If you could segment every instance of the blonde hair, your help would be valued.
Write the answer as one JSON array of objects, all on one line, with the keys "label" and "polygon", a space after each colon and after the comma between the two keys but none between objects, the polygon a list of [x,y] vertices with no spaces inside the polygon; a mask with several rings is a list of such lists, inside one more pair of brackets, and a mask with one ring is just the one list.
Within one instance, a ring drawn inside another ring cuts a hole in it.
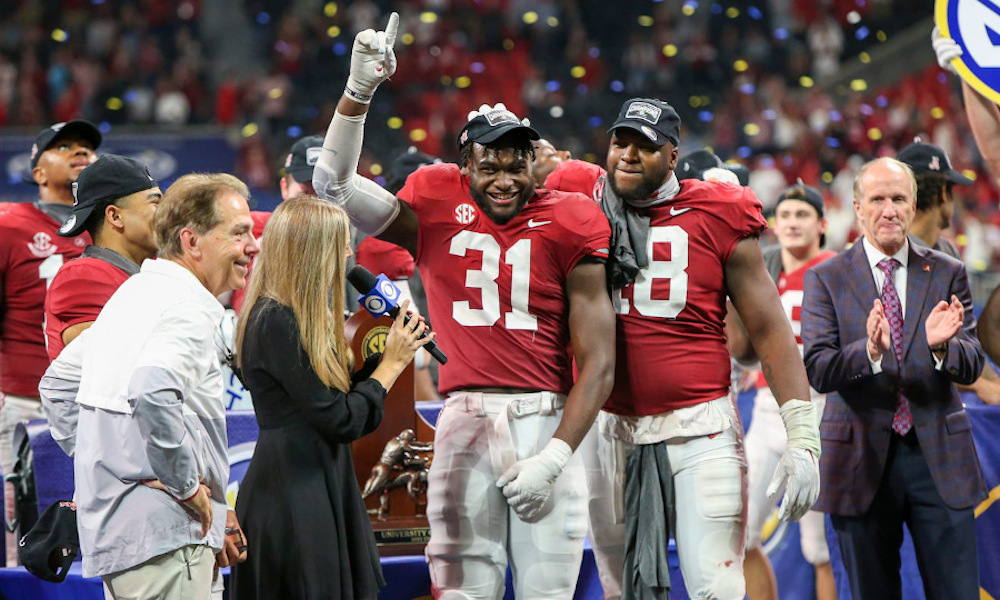
[{"label": "blonde hair", "polygon": [[[261,251],[255,260],[237,327],[235,348],[242,348],[254,304],[260,299],[288,306],[295,316],[302,345],[313,369],[324,384],[346,392],[351,388],[350,376],[353,366],[353,355],[344,336],[344,287],[347,249],[349,241],[349,224],[347,215],[334,204],[309,195],[301,195],[283,202],[268,220],[261,242]],[[237,362],[242,367],[245,358],[241,352]],[[262,311],[256,311],[258,319]]]},{"label": "blonde hair", "polygon": [[189,227],[200,235],[205,235],[223,220],[217,201],[226,191],[233,191],[249,201],[250,195],[248,187],[236,177],[225,173],[194,173],[180,177],[165,192],[155,213],[152,225],[156,244],[161,258],[175,258],[181,256],[182,252],[180,233],[182,229]]}]

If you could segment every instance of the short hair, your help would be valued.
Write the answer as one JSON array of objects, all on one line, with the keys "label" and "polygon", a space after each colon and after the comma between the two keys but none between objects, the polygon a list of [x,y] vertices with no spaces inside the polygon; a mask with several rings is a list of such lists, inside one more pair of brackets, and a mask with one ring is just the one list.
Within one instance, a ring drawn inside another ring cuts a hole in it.
[{"label": "short hair", "polygon": [[893,158],[885,157],[881,157],[872,160],[864,164],[859,171],[854,180],[853,192],[855,200],[860,202],[863,193],[861,181],[866,172],[873,166],[880,163],[898,166],[908,174],[911,184],[911,196],[916,199],[917,193],[917,185],[915,176],[913,170],[908,164]]},{"label": "short hair", "polygon": [[917,190],[916,199],[916,209],[919,211],[926,211],[938,206],[942,190],[950,197],[954,187],[954,183],[948,180],[943,173],[927,172],[916,175]]},{"label": "short hair", "polygon": [[99,201],[95,206],[90,214],[85,224],[85,229],[89,234],[92,240],[96,241],[97,237],[103,229],[106,218],[106,208],[112,205],[117,205],[119,201],[123,199],[123,198],[106,198]]},{"label": "short hair", "polygon": [[240,180],[232,175],[224,173],[195,173],[182,176],[166,190],[153,219],[153,228],[155,241],[159,249],[159,256],[163,258],[176,258],[182,254],[180,235],[182,229],[189,227],[200,235],[205,235],[223,220],[217,202],[224,192],[233,191],[249,201],[250,193],[248,187]]},{"label": "short hair", "polygon": [[501,136],[495,140],[484,144],[477,142],[471,142],[461,146],[459,166],[468,167],[473,163],[474,147],[478,144],[482,146],[484,154],[488,152],[496,153],[501,150],[508,149],[513,150],[515,157],[524,159],[529,163],[533,162],[535,155],[534,146],[530,137],[524,130],[510,132]]}]

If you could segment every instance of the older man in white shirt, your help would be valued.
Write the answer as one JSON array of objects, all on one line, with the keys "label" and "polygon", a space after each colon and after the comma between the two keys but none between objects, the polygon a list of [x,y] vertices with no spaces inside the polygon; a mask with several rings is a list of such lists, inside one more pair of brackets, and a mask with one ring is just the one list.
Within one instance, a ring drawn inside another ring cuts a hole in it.
[{"label": "older man in white shirt", "polygon": [[[109,598],[193,600],[210,598],[216,554],[225,547],[226,512],[225,490],[229,475],[224,407],[220,401],[224,383],[214,344],[224,312],[215,296],[244,286],[249,260],[259,251],[247,202],[248,188],[232,175],[185,175],[166,191],[153,222],[161,260],[150,260],[112,296],[92,327],[66,348],[42,378],[40,394],[56,440],[68,454],[75,454],[76,497],[84,576],[102,576]],[[239,558],[239,553],[224,552],[221,560]]]}]

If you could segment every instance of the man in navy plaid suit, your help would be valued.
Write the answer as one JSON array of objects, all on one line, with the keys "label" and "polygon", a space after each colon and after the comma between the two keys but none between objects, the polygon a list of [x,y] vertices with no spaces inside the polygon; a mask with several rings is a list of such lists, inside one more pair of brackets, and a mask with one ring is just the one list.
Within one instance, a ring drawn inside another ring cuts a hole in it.
[{"label": "man in navy plaid suit", "polygon": [[908,244],[906,235],[915,210],[916,183],[908,165],[885,157],[865,164],[854,183],[854,207],[864,230],[864,240],[806,273],[801,321],[805,365],[813,388],[829,394],[822,422],[821,496],[814,508],[830,514],[855,600],[901,598],[900,554],[904,522],[911,531],[928,600],[976,600],[980,595],[973,506],[987,495],[971,433],[971,425],[954,384],[971,384],[983,370],[984,356],[976,335],[969,284],[963,264],[945,254]]}]

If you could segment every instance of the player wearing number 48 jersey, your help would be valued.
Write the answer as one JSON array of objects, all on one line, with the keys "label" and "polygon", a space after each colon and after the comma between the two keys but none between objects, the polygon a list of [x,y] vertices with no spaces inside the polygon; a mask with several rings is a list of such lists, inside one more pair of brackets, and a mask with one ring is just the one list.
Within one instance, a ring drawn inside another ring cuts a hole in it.
[{"label": "player wearing number 48 jersey", "polygon": [[742,428],[729,394],[730,364],[724,323],[727,293],[743,318],[779,403],[789,442],[771,486],[787,489],[783,512],[795,520],[811,506],[819,492],[819,436],[803,364],[773,284],[764,266],[757,238],[765,226],[759,203],[751,190],[729,183],[676,179],[680,119],[670,104],[654,99],[627,100],[611,129],[606,178],[596,180],[603,208],[612,224],[612,259],[609,268],[618,314],[615,388],[598,419],[598,427],[581,452],[588,457],[592,537],[606,599],[621,598],[666,599],[670,584],[666,561],[668,536],[674,534],[686,588],[691,599],[743,599],[746,588],[742,571],[745,525],[746,465],[742,449]]},{"label": "player wearing number 48 jersey", "polygon": [[[394,13],[385,32],[363,31],[355,39],[350,78],[328,132],[314,176],[316,192],[343,206],[359,229],[405,247],[413,253],[424,277],[431,319],[451,360],[440,370],[440,389],[448,398],[436,426],[434,459],[429,476],[427,512],[432,534],[427,549],[434,595],[440,599],[493,599],[501,597],[509,558],[517,599],[570,599],[574,594],[586,530],[586,488],[582,462],[573,454],[610,391],[613,368],[613,313],[606,286],[609,227],[597,205],[586,196],[535,189],[531,167],[536,132],[501,105],[472,112],[459,137],[460,165],[429,165],[414,172],[397,198],[356,174],[365,117],[373,90],[395,70],[394,43],[398,18]],[[572,383],[570,346],[580,371],[576,384]]]}]

